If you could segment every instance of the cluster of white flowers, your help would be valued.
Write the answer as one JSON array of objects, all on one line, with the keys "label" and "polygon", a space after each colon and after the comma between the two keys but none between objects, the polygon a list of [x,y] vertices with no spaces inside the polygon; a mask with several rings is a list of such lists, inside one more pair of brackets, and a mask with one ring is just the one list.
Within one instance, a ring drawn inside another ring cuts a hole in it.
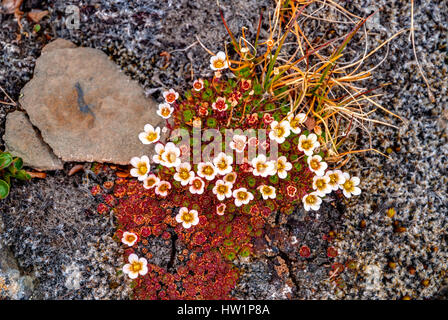
[{"label": "cluster of white flowers", "polygon": [[[155,143],[155,154],[152,159],[156,163],[168,168],[175,168],[175,173],[173,178],[183,186],[188,186],[189,193],[199,195],[204,193],[207,183],[214,183],[211,190],[220,202],[233,197],[235,205],[239,207],[248,203],[254,199],[254,194],[250,191],[243,187],[233,189],[237,174],[233,169],[233,157],[222,152],[209,161],[198,163],[196,173],[191,164],[181,161],[182,150],[171,142],[164,144],[160,143],[160,129],[147,124],[139,135],[140,140],[145,144]],[[341,189],[346,197],[360,194],[359,178],[355,177],[350,178],[349,173],[343,173],[339,170],[327,171],[328,166],[321,156],[314,153],[319,149],[320,145],[316,133],[299,135],[297,149],[306,155],[309,169],[315,174],[312,185],[314,191],[306,195],[302,199],[306,211],[318,210],[324,197],[330,192]],[[265,155],[260,154],[249,162],[245,157],[245,161],[249,166],[249,171],[256,177],[267,177],[277,175],[279,179],[286,179],[293,166],[286,157],[282,156],[275,160],[268,160]],[[162,197],[167,196],[172,186],[168,181],[162,181],[155,175],[150,173],[149,157],[143,155],[141,158],[135,157],[131,159],[132,166],[131,175],[139,179],[147,190],[154,188],[156,194]],[[271,116],[269,138],[280,144],[284,143],[291,133],[300,134],[303,126],[307,119],[307,115],[303,113],[292,114],[280,121],[275,121]],[[167,120],[174,111],[173,105],[180,95],[175,90],[171,89],[163,93],[165,102],[159,105],[158,115]],[[175,219],[185,227],[189,228],[199,222],[197,211],[183,207]],[[243,153],[248,145],[260,143],[255,137],[249,138],[244,135],[234,135],[230,145],[231,149],[238,153]],[[277,195],[275,186],[262,184],[256,188],[264,200],[275,199]],[[220,70],[228,67],[227,57],[221,52],[211,58],[211,65],[214,70]],[[228,107],[224,98],[218,98],[213,105],[214,109],[221,110]],[[199,91],[203,88],[204,84],[203,80],[194,80],[193,89]],[[217,214],[222,215],[227,207],[222,202],[216,209]]]},{"label": "cluster of white flowers", "polygon": [[[309,169],[317,174],[313,178],[313,182],[312,186],[315,191],[305,195],[302,199],[303,204],[306,211],[319,209],[322,202],[322,198],[333,191],[341,189],[344,195],[349,198],[353,195],[358,195],[362,192],[358,186],[361,180],[357,177],[352,177],[347,173],[340,170],[328,170],[325,174],[326,163],[322,161],[320,156],[316,156],[308,158]],[[316,170],[312,166],[314,160],[320,168]]]},{"label": "cluster of white flowers", "polygon": [[[199,195],[204,193],[207,182],[212,182],[216,179],[211,190],[220,202],[233,197],[235,205],[239,207],[248,203],[254,199],[254,194],[242,186],[234,190],[237,174],[233,169],[233,157],[221,152],[210,161],[198,163],[196,173],[190,163],[181,161],[182,150],[171,142],[164,144],[160,143],[161,128],[147,124],[138,136],[142,144],[155,144],[155,154],[152,159],[156,163],[168,168],[174,168],[175,172],[173,178],[183,186],[188,186],[189,193]],[[321,146],[315,133],[300,135],[298,141],[297,149],[306,155],[309,169],[315,174],[312,184],[313,192],[305,195],[302,200],[306,211],[319,209],[322,202],[322,198],[333,191],[340,189],[347,198],[362,193],[358,186],[360,179],[338,170],[327,170],[328,166],[321,156],[315,153]],[[279,144],[283,144],[291,133],[299,135],[307,118],[305,113],[291,114],[281,121],[275,121],[271,115],[267,113],[262,117],[265,122],[270,125],[269,138]],[[148,156],[133,157],[130,162],[133,167],[129,173],[142,182],[145,189],[154,189],[156,195],[166,197],[172,187],[170,182],[161,180],[154,174],[150,172],[150,165]],[[265,155],[260,154],[249,162],[245,157],[245,164],[250,166],[247,172],[251,172],[256,177],[267,177],[277,175],[279,179],[286,179],[293,166],[284,155],[270,162]],[[123,267],[123,272],[133,279],[148,272],[147,260],[132,253],[129,257],[129,263]],[[157,114],[164,119],[169,119],[175,110],[173,105],[180,95],[173,89],[163,92],[164,102],[159,105]],[[198,224],[200,220],[197,210],[190,210],[183,206],[175,218],[184,228],[188,229]],[[249,138],[244,135],[234,135],[230,147],[238,153],[244,153],[246,146],[258,145],[259,141],[253,137]],[[229,60],[223,51],[210,58],[210,68],[215,71],[215,77],[220,77],[220,71],[229,67]],[[264,200],[277,198],[276,187],[269,185],[261,184],[256,189]],[[218,97],[212,105],[213,110],[220,112],[226,111],[229,105],[224,97]],[[131,247],[137,242],[138,236],[131,232],[123,232],[122,242]],[[204,82],[201,78],[193,82],[193,90],[200,91],[204,88]],[[220,203],[216,208],[216,214],[221,215],[225,214],[226,207],[225,203]],[[287,188],[288,195],[294,196],[298,189],[290,184]],[[259,144],[265,151],[268,147],[267,141]],[[200,120],[195,119],[192,126],[200,126]]]}]

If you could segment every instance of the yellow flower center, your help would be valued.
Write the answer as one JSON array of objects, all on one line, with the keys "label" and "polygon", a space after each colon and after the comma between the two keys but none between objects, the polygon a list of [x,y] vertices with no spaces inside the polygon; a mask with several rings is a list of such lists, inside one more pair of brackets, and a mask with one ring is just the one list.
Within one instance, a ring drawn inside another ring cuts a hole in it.
[{"label": "yellow flower center", "polygon": [[220,59],[216,59],[218,60],[215,60],[213,64],[215,68],[220,69],[218,68],[223,68],[224,66],[224,61]]},{"label": "yellow flower center", "polygon": [[159,188],[159,191],[163,193],[168,191],[168,186],[165,182],[164,184],[161,184]]},{"label": "yellow flower center", "polygon": [[242,150],[245,146],[245,145],[244,141],[240,140],[239,139],[236,143],[236,147],[238,150]]},{"label": "yellow flower center", "polygon": [[256,167],[257,169],[257,171],[261,172],[265,170],[267,167],[268,166],[264,163],[261,162],[257,163]]},{"label": "yellow flower center", "polygon": [[310,167],[314,170],[318,170],[320,166],[320,164],[318,160],[316,159],[312,159],[310,162]]},{"label": "yellow flower center", "polygon": [[145,162],[141,162],[140,164],[139,162],[138,168],[138,172],[142,175],[146,174],[148,171],[148,170],[147,166]]},{"label": "yellow flower center", "polygon": [[299,121],[295,119],[294,119],[290,122],[290,126],[295,129],[296,128],[299,126]]},{"label": "yellow flower center", "polygon": [[319,190],[324,189],[326,184],[324,180],[322,179],[320,179],[316,181],[316,186]]},{"label": "yellow flower center", "polygon": [[238,191],[240,192],[237,192],[237,198],[240,200],[245,200],[249,197],[248,196],[247,192],[242,191]]},{"label": "yellow flower center", "polygon": [[140,262],[133,262],[131,266],[132,271],[134,272],[138,272],[143,269],[143,264]]},{"label": "yellow flower center", "polygon": [[354,185],[352,181],[350,180],[346,181],[343,185],[344,189],[348,192],[352,192],[354,189]]},{"label": "yellow flower center", "polygon": [[277,170],[279,171],[283,171],[285,169],[285,165],[282,161],[278,161],[277,164]]},{"label": "yellow flower center", "polygon": [[336,174],[330,174],[329,176],[330,180],[330,184],[337,184],[338,179],[338,175]]},{"label": "yellow flower center", "polygon": [[218,165],[217,165],[219,169],[223,170],[227,168],[228,166],[226,161],[223,157],[219,163],[218,161]]},{"label": "yellow flower center", "polygon": [[147,140],[151,142],[157,139],[157,135],[158,136],[156,132],[150,132],[152,133],[148,133],[147,138]]},{"label": "yellow flower center", "polygon": [[219,185],[217,189],[217,190],[219,194],[223,194],[227,193],[228,190],[228,186],[224,185]]},{"label": "yellow flower center", "polygon": [[202,183],[199,179],[195,179],[197,180],[194,180],[192,184],[195,189],[200,189],[202,187]]},{"label": "yellow flower center", "polygon": [[180,170],[179,175],[182,180],[187,180],[190,176],[189,171],[187,169],[183,168],[181,169]]},{"label": "yellow flower center", "polygon": [[224,180],[227,182],[233,183],[235,180],[235,175],[231,174],[229,175],[227,175]]},{"label": "yellow flower center", "polygon": [[264,186],[262,189],[263,193],[266,195],[271,195],[273,192],[271,188],[267,186]]},{"label": "yellow flower center", "polygon": [[137,238],[133,235],[127,235],[125,240],[128,242],[132,242]]},{"label": "yellow flower center", "polygon": [[175,162],[177,157],[176,156],[174,152],[170,152],[167,157],[167,159],[169,163],[173,163]]},{"label": "yellow flower center", "polygon": [[302,142],[302,148],[305,150],[309,150],[312,146],[313,145],[311,141],[309,140],[305,140],[303,141]]},{"label": "yellow flower center", "polygon": [[152,186],[156,183],[156,179],[152,178],[147,180],[147,184],[150,188]]},{"label": "yellow flower center", "polygon": [[208,165],[204,167],[202,171],[205,175],[209,176],[213,174],[214,171],[212,167]]},{"label": "yellow flower center", "polygon": [[192,214],[189,212],[184,212],[182,215],[181,220],[187,223],[188,223],[192,222],[194,218],[193,214]]},{"label": "yellow flower center", "polygon": [[305,200],[307,204],[311,204],[311,205],[315,203],[317,200],[316,196],[312,195],[308,195],[306,198],[306,200]]},{"label": "yellow flower center", "polygon": [[161,114],[165,117],[166,117],[170,115],[170,109],[168,108],[163,108],[161,112]]},{"label": "yellow flower center", "polygon": [[169,102],[170,103],[175,101],[176,97],[177,96],[173,93],[170,93],[166,95],[166,99],[168,103]]},{"label": "yellow flower center", "polygon": [[275,132],[277,137],[282,137],[285,133],[285,131],[283,127],[279,125],[278,124],[275,128]]},{"label": "yellow flower center", "polygon": [[195,82],[194,84],[194,88],[197,89],[201,89],[202,88],[202,84],[199,82]]}]

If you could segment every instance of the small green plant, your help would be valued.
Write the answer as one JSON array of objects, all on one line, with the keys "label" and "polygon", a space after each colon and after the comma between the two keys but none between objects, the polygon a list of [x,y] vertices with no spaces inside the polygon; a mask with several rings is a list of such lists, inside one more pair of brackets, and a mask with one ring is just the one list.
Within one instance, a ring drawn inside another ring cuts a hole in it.
[{"label": "small green plant", "polygon": [[0,155],[0,199],[3,199],[7,197],[9,193],[11,182],[11,177],[19,180],[29,180],[31,177],[26,171],[22,169],[23,165],[22,159],[18,157],[14,157],[8,152],[1,152]]}]

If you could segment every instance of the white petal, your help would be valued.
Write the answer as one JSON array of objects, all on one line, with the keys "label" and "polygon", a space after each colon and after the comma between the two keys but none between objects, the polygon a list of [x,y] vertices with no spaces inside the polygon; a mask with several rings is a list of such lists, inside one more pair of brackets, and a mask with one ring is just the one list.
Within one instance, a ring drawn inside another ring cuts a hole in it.
[{"label": "white petal", "polygon": [[132,166],[137,167],[139,162],[140,162],[140,158],[138,157],[133,157],[132,159],[131,157],[130,163]]},{"label": "white petal", "polygon": [[126,264],[122,267],[124,268],[122,269],[125,274],[128,274],[131,270],[131,264]]},{"label": "white petal", "polygon": [[135,177],[139,177],[140,175],[139,171],[137,170],[139,169],[134,168],[130,170],[130,172],[131,176]]},{"label": "white petal", "polygon": [[135,262],[138,262],[139,260],[138,256],[137,255],[133,253],[133,254],[130,255],[128,259],[128,260],[131,264]]},{"label": "white petal", "polygon": [[219,52],[218,52],[216,56],[220,59],[222,60],[226,60],[226,56],[225,52],[221,51]]},{"label": "white petal", "polygon": [[189,229],[191,227],[191,223],[189,223],[183,222],[182,224],[184,228]]},{"label": "white petal", "polygon": [[144,127],[144,131],[148,133],[148,132],[152,132],[154,131],[154,127],[150,124],[146,124]]},{"label": "white petal", "polygon": [[147,274],[148,270],[148,268],[145,264],[139,272],[139,274],[143,276]]},{"label": "white petal", "polygon": [[141,161],[146,163],[148,167],[149,165],[149,160],[148,156],[145,155],[141,157]]}]

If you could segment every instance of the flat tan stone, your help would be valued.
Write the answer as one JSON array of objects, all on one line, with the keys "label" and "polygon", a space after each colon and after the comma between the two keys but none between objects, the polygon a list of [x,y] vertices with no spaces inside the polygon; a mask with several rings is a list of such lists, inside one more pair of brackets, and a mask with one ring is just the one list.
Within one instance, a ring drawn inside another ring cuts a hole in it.
[{"label": "flat tan stone", "polygon": [[4,139],[7,150],[11,152],[15,156],[21,157],[25,165],[40,170],[56,170],[63,169],[63,164],[61,160],[56,157],[48,146],[42,141],[24,112],[16,111],[7,115]]},{"label": "flat tan stone", "polygon": [[56,155],[64,161],[89,162],[93,161],[120,164],[128,164],[132,157],[151,153],[154,147],[141,144],[138,138],[138,133],[143,131],[145,123],[163,127],[165,121],[156,114],[157,103],[145,97],[144,92],[140,85],[125,75],[102,51],[90,48],[75,48],[65,41],[57,40],[47,46],[37,60],[33,79],[26,84],[22,91],[21,104],[26,111],[33,125],[39,128],[42,137]]}]

